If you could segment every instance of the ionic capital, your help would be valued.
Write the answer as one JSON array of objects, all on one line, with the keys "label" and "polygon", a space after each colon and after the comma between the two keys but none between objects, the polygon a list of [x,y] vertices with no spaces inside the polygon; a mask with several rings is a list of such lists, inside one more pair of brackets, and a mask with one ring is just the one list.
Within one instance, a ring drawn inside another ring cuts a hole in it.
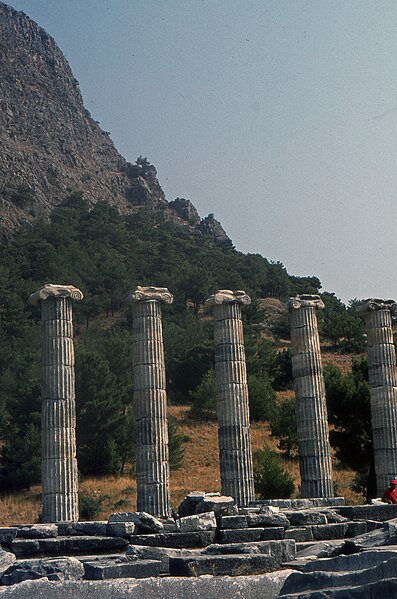
[{"label": "ionic capital", "polygon": [[397,304],[395,300],[389,299],[388,300],[380,298],[370,298],[361,301],[356,308],[358,312],[363,313],[369,313],[373,311],[384,310],[389,310],[393,313],[397,313]]},{"label": "ionic capital", "polygon": [[167,288],[146,286],[148,287],[137,286],[135,290],[127,296],[127,301],[135,302],[142,301],[149,301],[153,300],[158,301],[162,301],[168,304],[172,304],[174,297]]},{"label": "ionic capital", "polygon": [[313,307],[317,309],[324,309],[325,307],[324,303],[319,295],[304,294],[298,295],[289,299],[286,303],[286,305],[290,310],[297,309],[304,307]]},{"label": "ionic capital", "polygon": [[34,305],[38,305],[39,301],[43,301],[50,297],[69,298],[76,301],[79,301],[83,299],[83,293],[77,288],[73,286],[69,285],[49,284],[45,284],[41,289],[30,295],[29,302]]},{"label": "ionic capital", "polygon": [[218,290],[215,294],[211,295],[205,302],[205,306],[209,307],[213,307],[214,305],[229,304],[236,303],[244,305],[248,305],[251,304],[251,299],[244,291],[240,290],[231,291],[233,290]]}]

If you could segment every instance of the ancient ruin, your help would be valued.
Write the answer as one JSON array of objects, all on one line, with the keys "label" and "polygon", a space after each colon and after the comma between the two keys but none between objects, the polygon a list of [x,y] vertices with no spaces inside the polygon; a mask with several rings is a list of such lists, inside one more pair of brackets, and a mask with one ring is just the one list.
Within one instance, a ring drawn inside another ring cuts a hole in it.
[{"label": "ancient ruin", "polygon": [[393,341],[392,320],[392,313],[397,311],[396,301],[370,298],[360,303],[358,309],[364,317],[367,337],[369,382],[371,389],[371,412],[377,492],[380,497],[388,486],[390,479],[397,477],[397,381],[396,354]]},{"label": "ancient ruin", "polygon": [[169,461],[167,415],[166,383],[162,328],[161,301],[171,305],[174,296],[165,288],[138,286],[128,299],[133,302],[133,366],[134,388],[134,410],[136,426],[136,459],[137,505],[138,509],[157,516],[169,516],[171,510],[169,488]]},{"label": "ancient ruin", "polygon": [[316,310],[325,307],[319,295],[301,295],[290,299],[287,305],[290,311],[292,360],[295,392],[296,396],[296,415],[301,483],[301,496],[306,498],[313,497],[333,497],[332,470],[324,382],[316,314]]},{"label": "ancient ruin", "polygon": [[220,464],[220,471],[222,494],[233,496],[238,505],[244,506],[249,504],[254,498],[254,487],[250,432],[249,406],[243,330],[240,305],[247,305],[251,303],[249,296],[242,291],[219,290],[206,301],[207,306],[213,307],[214,315],[215,366],[216,378],[218,429]]},{"label": "ancient ruin", "polygon": [[33,305],[41,304],[42,324],[42,351],[43,355],[42,374],[42,409],[41,413],[43,509],[42,522],[78,521],[78,474],[77,467],[75,429],[76,425],[73,326],[72,301],[83,300],[83,292],[72,286],[47,284],[28,298]]}]

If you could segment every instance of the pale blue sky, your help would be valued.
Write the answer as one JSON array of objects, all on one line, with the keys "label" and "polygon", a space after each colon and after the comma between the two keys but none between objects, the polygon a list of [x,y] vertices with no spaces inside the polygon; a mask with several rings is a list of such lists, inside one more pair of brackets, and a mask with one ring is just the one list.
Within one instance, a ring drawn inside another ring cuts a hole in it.
[{"label": "pale blue sky", "polygon": [[282,261],[292,275],[318,275],[325,290],[333,291],[345,301],[355,297],[381,296],[397,299],[396,255],[397,177],[397,3],[393,0],[144,0],[10,0],[11,6],[28,14],[55,38],[79,81],[86,106],[111,136],[120,152],[131,162],[141,153],[157,166],[159,179],[170,201],[178,196],[192,200],[202,216],[213,211],[240,251],[261,253],[269,259]]}]

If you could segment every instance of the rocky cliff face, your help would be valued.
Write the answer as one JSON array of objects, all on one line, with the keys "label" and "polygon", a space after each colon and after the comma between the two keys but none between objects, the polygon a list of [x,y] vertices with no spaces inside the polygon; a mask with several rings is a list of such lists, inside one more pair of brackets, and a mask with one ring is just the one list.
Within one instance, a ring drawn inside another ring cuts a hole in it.
[{"label": "rocky cliff face", "polygon": [[23,13],[17,11],[0,1],[0,229],[5,236],[24,223],[48,217],[54,207],[73,191],[82,191],[86,199],[92,204],[103,200],[115,206],[122,212],[128,213],[145,206],[165,212],[168,217],[192,227],[200,227],[200,218],[195,222],[181,213],[180,206],[168,204],[157,178],[156,168],[144,161],[137,165],[130,164],[119,154],[107,133],[101,130],[84,106],[78,84],[65,58],[55,42],[45,31]]}]

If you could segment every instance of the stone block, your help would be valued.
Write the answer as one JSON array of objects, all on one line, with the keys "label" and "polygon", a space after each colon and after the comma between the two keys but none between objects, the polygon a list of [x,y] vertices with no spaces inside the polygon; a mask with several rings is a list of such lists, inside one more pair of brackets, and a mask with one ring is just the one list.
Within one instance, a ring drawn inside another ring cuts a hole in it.
[{"label": "stone block", "polygon": [[309,541],[313,540],[312,526],[306,526],[302,527],[293,527],[285,531],[285,539],[293,539],[300,542],[305,541]]},{"label": "stone block", "polygon": [[241,543],[257,541],[261,540],[264,528],[245,528],[243,529],[228,529],[218,530],[216,537],[218,543]]},{"label": "stone block", "polygon": [[303,569],[306,572],[326,571],[331,572],[340,572],[364,570],[376,566],[385,561],[391,558],[397,558],[397,550],[387,551],[368,550],[366,551],[350,555],[342,555],[331,558],[318,560],[312,560],[306,563]]},{"label": "stone block", "polygon": [[84,568],[80,561],[72,557],[61,557],[63,558],[45,559],[21,560],[11,565],[1,578],[1,585],[13,585],[29,579],[36,579],[46,577],[50,580],[54,581],[71,580],[78,580],[83,578],[84,572]]},{"label": "stone block", "polygon": [[264,528],[261,536],[261,540],[279,540],[284,538],[285,534],[285,529],[282,527],[266,527],[268,528]]},{"label": "stone block", "polygon": [[370,520],[366,520],[367,528],[367,532],[371,532],[373,530],[380,529],[378,528],[383,528],[384,524],[383,522],[376,521]]},{"label": "stone block", "polygon": [[207,512],[205,513],[199,514],[183,517],[179,520],[179,529],[181,533],[188,532],[203,531],[212,530],[216,530],[217,524],[216,518],[214,512]]},{"label": "stone block", "polygon": [[134,545],[144,545],[157,547],[182,548],[205,547],[213,542],[215,537],[215,531],[201,531],[199,532],[189,532],[183,533],[179,532],[175,533],[160,533],[148,535],[133,535],[133,541]]},{"label": "stone block", "polygon": [[195,577],[203,575],[228,576],[244,576],[274,571],[277,567],[275,560],[271,555],[214,555],[199,556],[195,558],[190,557],[170,558],[170,572],[171,576],[193,576]]},{"label": "stone block", "polygon": [[219,522],[219,528],[224,529],[240,529],[248,527],[246,515],[236,515],[234,516],[221,516]]},{"label": "stone block", "polygon": [[193,491],[187,495],[181,503],[178,508],[179,517],[183,517],[195,514],[197,505],[204,499],[206,493],[201,491]]},{"label": "stone block", "polygon": [[0,545],[7,545],[11,543],[16,537],[17,536],[18,528],[16,527],[0,527]]},{"label": "stone block", "polygon": [[15,555],[11,552],[5,551],[0,548],[0,580],[2,575],[10,566],[12,566],[16,559]]},{"label": "stone block", "polygon": [[313,538],[316,540],[321,540],[340,539],[345,537],[348,527],[347,523],[338,523],[336,524],[332,524],[320,525],[312,526]]},{"label": "stone block", "polygon": [[119,578],[146,578],[159,576],[161,562],[153,560],[141,559],[134,561],[126,559],[124,561],[102,561],[84,562],[85,575],[85,579],[90,580],[103,580]]},{"label": "stone block", "polygon": [[336,540],[332,540],[316,542],[311,541],[309,542],[299,542],[296,544],[297,558],[310,557],[316,557],[321,558],[332,557],[340,554],[344,545],[345,541],[338,539]]},{"label": "stone block", "polygon": [[260,507],[238,507],[238,514],[242,515],[255,514],[256,514],[260,512]]},{"label": "stone block", "polygon": [[106,525],[106,535],[114,537],[120,537],[129,539],[131,535],[135,534],[137,528],[135,522],[108,522]]},{"label": "stone block", "polygon": [[209,546],[203,550],[203,554],[259,554],[259,553],[273,556],[279,564],[295,559],[296,553],[296,546],[294,540],[272,540],[270,541],[263,541],[248,543],[214,544]]},{"label": "stone block", "polygon": [[217,517],[224,515],[233,515],[237,514],[237,508],[235,504],[235,500],[229,496],[219,496],[206,494],[204,498],[197,504],[196,509],[196,514],[201,513],[213,511]]},{"label": "stone block", "polygon": [[67,536],[80,535],[87,536],[93,535],[106,536],[106,521],[88,521],[86,522],[60,523],[58,525],[59,535],[63,536]]},{"label": "stone block", "polygon": [[397,537],[395,532],[390,532],[386,525],[381,529],[376,529],[363,535],[359,535],[350,539],[346,540],[342,548],[342,553],[356,553],[364,549],[380,546],[393,544],[397,542]]},{"label": "stone block", "polygon": [[33,539],[48,538],[53,538],[58,536],[58,526],[55,524],[36,524],[32,525],[28,525],[18,526],[17,538]]},{"label": "stone block", "polygon": [[305,510],[300,511],[297,510],[293,511],[286,511],[282,513],[289,519],[291,525],[295,526],[316,525],[327,524],[327,520],[326,516],[322,513],[317,511]]},{"label": "stone block", "polygon": [[19,539],[15,539],[11,544],[11,551],[15,554],[17,558],[22,557],[26,557],[36,555],[40,552],[39,544],[39,540]]},{"label": "stone block", "polygon": [[271,511],[257,514],[247,514],[247,522],[249,527],[279,527],[287,528],[290,526],[290,522],[284,514],[280,513],[272,513]]},{"label": "stone block", "polygon": [[134,523],[137,527],[138,534],[153,533],[160,532],[164,530],[164,526],[162,522],[158,519],[151,515],[145,512],[122,512],[118,513],[115,513],[110,516],[108,520],[109,523],[116,522],[130,522]]},{"label": "stone block", "polygon": [[376,504],[372,505],[350,506],[341,506],[337,508],[337,512],[350,520],[365,520],[386,521],[397,517],[397,504]]},{"label": "stone block", "polygon": [[347,522],[346,524],[347,528],[345,535],[345,537],[349,538],[364,534],[368,531],[367,526],[367,522],[365,521],[355,521],[351,522]]},{"label": "stone block", "polygon": [[169,573],[169,561],[170,557],[180,557],[183,555],[190,555],[195,556],[203,551],[199,549],[176,549],[160,547],[155,547],[135,545],[129,545],[127,549],[126,556],[129,559],[140,559],[161,561],[160,570],[161,573]]},{"label": "stone block", "polygon": [[45,554],[60,555],[72,555],[80,553],[114,551],[125,549],[128,545],[128,540],[119,537],[101,536],[72,536],[70,537],[59,537],[55,539],[42,539],[37,541],[39,545],[39,552]]}]

